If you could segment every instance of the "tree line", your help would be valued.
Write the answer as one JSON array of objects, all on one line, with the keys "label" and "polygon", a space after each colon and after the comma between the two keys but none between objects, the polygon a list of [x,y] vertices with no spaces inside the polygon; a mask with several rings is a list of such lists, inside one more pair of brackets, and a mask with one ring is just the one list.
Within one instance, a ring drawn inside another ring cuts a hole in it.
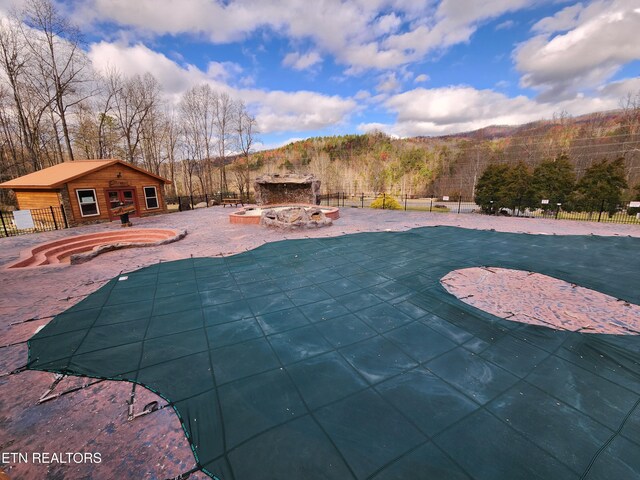
[{"label": "tree line", "polygon": [[[249,155],[253,148],[257,131],[255,119],[241,100],[233,98],[226,92],[214,90],[206,83],[192,87],[176,102],[168,101],[157,79],[151,74],[128,76],[113,68],[105,72],[94,71],[85,51],[81,33],[57,8],[51,0],[28,0],[20,11],[15,11],[0,24],[0,170],[0,182],[66,161],[85,159],[119,158],[173,180],[170,193],[175,194],[235,190],[246,191],[249,186]],[[10,202],[5,196],[0,202]]]},{"label": "tree line", "polygon": [[[506,209],[512,212],[538,209],[555,211],[561,208],[566,211],[593,212],[603,211],[612,215],[618,211],[623,201],[623,195],[628,186],[625,173],[625,163],[622,157],[612,160],[602,159],[589,166],[581,177],[577,180],[574,164],[563,154],[555,158],[546,160],[532,169],[522,161],[511,165],[505,164],[491,164],[486,167],[478,180],[474,198],[475,203],[479,205],[484,213],[496,213]],[[640,198],[640,182],[631,194]]]}]

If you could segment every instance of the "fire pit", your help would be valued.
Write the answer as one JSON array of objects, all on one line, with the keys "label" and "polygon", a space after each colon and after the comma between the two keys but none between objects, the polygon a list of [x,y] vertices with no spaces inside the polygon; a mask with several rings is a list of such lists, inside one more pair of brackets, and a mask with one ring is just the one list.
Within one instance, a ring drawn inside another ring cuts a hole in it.
[{"label": "fire pit", "polygon": [[339,219],[339,209],[335,207],[320,207],[320,181],[310,174],[266,174],[255,179],[254,187],[257,207],[246,207],[229,215],[230,223],[239,224],[261,224],[267,226],[285,228],[313,228],[331,225],[333,220]]},{"label": "fire pit", "polygon": [[229,215],[230,224],[253,224],[257,225],[261,223],[261,218],[264,211],[273,211],[277,212],[281,210],[295,208],[303,208],[306,210],[319,209],[328,219],[335,220],[339,219],[339,209],[336,207],[317,207],[313,205],[269,205],[271,206],[257,207],[245,207],[240,210],[234,212]]},{"label": "fire pit", "polygon": [[308,207],[295,206],[291,207],[276,209],[263,209],[260,220],[261,225],[269,227],[285,229],[311,228],[315,228],[332,225],[332,219],[326,216],[324,212],[319,208],[315,207]]}]

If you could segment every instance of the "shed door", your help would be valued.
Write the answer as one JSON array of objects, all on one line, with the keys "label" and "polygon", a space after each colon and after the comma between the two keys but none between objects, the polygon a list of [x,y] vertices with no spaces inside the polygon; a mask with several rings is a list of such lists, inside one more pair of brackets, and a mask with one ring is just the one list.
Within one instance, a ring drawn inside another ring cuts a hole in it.
[{"label": "shed door", "polygon": [[136,211],[129,215],[134,216],[139,216],[139,210],[136,199],[135,190],[134,188],[128,188],[126,189],[112,189],[106,190],[107,200],[109,207],[109,215],[112,220],[118,217],[111,213],[111,210],[119,206],[121,202],[126,205],[133,205],[136,207]]}]

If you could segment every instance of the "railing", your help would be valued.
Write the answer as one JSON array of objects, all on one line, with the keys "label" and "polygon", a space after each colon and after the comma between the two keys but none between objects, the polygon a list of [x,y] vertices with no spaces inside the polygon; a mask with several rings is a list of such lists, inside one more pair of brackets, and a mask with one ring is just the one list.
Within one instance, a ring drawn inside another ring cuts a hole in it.
[{"label": "railing", "polygon": [[65,211],[62,205],[38,209],[11,211],[0,211],[0,237],[6,237],[38,232],[50,231],[68,228],[69,227]]},{"label": "railing", "polygon": [[224,203],[224,199],[236,198],[245,204],[251,202],[246,196],[242,196],[234,192],[216,192],[211,194],[176,196],[165,196],[165,201],[168,206],[170,211],[185,211],[197,208],[206,208]]},{"label": "railing", "polygon": [[471,199],[458,196],[452,197],[411,198],[407,195],[392,195],[385,193],[374,195],[361,193],[356,195],[338,192],[320,195],[321,205],[344,207],[371,208],[374,201],[378,200],[373,208],[392,209],[399,209],[407,211],[420,211],[436,213],[474,213],[478,214],[566,220],[603,222],[630,224],[640,224],[640,207],[635,207],[639,202],[625,202],[612,206],[603,200],[592,202],[588,205],[575,204],[570,206],[555,203],[547,203],[535,208],[516,205],[511,208],[494,206],[492,202],[482,208]]}]

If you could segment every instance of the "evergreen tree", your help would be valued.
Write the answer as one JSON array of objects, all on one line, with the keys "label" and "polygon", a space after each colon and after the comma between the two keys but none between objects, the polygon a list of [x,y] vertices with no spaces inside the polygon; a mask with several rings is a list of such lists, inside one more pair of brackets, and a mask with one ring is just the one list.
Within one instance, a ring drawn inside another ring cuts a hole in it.
[{"label": "evergreen tree", "polygon": [[[534,169],[531,185],[532,198],[532,204],[528,206],[533,208],[554,209],[557,203],[565,204],[570,198],[575,182],[575,175],[574,168],[566,155],[563,154],[552,160],[545,160]],[[543,205],[539,202],[544,199],[550,200],[548,204]]]},{"label": "evergreen tree", "polygon": [[519,162],[511,166],[507,172],[505,178],[505,183],[503,188],[499,195],[500,206],[504,206],[515,212],[518,208],[522,209],[532,204],[533,200],[531,188],[532,175],[528,166],[523,162]]},{"label": "evergreen tree", "polygon": [[507,165],[499,164],[489,164],[486,168],[477,182],[474,200],[477,205],[479,205],[484,213],[494,213],[498,211],[500,206],[506,206],[504,200],[504,193],[507,182],[507,178],[510,170]]},{"label": "evergreen tree", "polygon": [[602,160],[596,163],[587,169],[583,177],[577,182],[573,197],[574,209],[581,211],[593,212],[598,211],[602,208],[612,216],[617,210],[622,200],[623,190],[628,187],[625,177],[623,157],[612,161]]}]

